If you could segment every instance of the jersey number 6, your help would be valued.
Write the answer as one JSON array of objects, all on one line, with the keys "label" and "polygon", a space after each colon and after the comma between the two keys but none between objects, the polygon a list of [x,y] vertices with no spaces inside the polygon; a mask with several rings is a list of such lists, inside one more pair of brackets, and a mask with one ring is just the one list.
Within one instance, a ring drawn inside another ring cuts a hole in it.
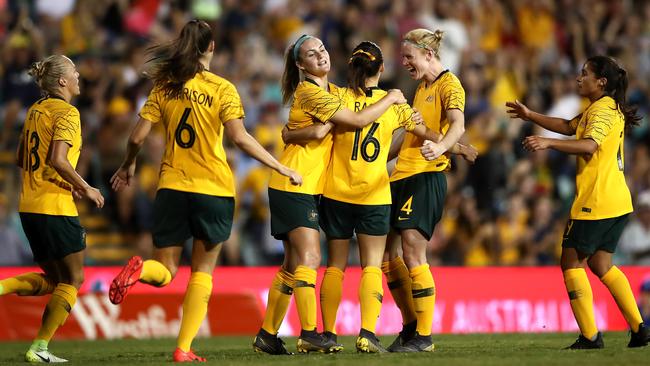
[{"label": "jersey number 6", "polygon": [[[175,131],[175,139],[177,144],[182,148],[191,148],[194,144],[196,137],[196,133],[192,126],[187,123],[189,117],[191,112],[191,108],[185,108],[183,114]],[[187,141],[183,141],[183,131],[187,131],[189,137]]]}]

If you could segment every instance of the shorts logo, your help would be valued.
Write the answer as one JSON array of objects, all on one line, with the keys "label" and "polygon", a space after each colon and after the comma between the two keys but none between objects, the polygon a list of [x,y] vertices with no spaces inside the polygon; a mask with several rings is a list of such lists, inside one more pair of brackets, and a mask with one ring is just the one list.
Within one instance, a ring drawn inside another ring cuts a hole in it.
[{"label": "shorts logo", "polygon": [[404,218],[400,216],[398,216],[398,221],[402,221],[410,219],[407,217],[408,218]]},{"label": "shorts logo", "polygon": [[308,220],[311,222],[317,222],[318,220],[318,214],[315,210],[311,210],[308,214]]}]

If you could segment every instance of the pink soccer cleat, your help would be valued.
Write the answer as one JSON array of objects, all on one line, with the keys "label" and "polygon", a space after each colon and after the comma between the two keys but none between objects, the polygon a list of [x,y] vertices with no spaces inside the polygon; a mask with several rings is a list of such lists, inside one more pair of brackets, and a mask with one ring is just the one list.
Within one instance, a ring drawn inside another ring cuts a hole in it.
[{"label": "pink soccer cleat", "polygon": [[176,362],[204,362],[208,361],[206,359],[196,355],[192,349],[187,352],[182,351],[180,348],[176,348],[173,354],[173,361]]},{"label": "pink soccer cleat", "polygon": [[123,268],[121,272],[115,277],[110,286],[109,293],[109,298],[112,303],[117,305],[123,302],[130,288],[139,280],[143,264],[142,258],[138,256],[133,256]]}]

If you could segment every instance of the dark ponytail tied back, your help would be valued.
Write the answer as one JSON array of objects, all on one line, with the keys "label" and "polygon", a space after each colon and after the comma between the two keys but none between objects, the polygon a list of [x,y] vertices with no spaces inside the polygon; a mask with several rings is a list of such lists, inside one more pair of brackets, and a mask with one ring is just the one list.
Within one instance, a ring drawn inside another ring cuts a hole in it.
[{"label": "dark ponytail tied back", "polygon": [[374,76],[378,73],[383,63],[383,56],[380,48],[375,43],[368,41],[362,42],[354,48],[348,63],[348,86],[357,96],[362,95],[365,89],[365,83],[367,78]]},{"label": "dark ponytail tied back", "polygon": [[595,56],[588,59],[586,63],[590,66],[591,71],[595,74],[596,78],[604,78],[607,80],[604,89],[605,95],[609,96],[614,99],[624,116],[626,130],[639,124],[641,117],[637,115],[637,108],[626,104],[626,93],[628,85],[628,79],[626,70],[621,67],[613,58],[606,56]]}]

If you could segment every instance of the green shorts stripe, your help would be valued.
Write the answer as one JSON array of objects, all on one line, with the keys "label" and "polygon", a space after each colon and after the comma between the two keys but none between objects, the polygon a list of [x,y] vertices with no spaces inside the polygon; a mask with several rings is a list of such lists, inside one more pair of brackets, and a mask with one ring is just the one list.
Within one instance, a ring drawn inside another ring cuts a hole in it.
[{"label": "green shorts stripe", "polygon": [[320,222],[321,227],[326,234],[328,239],[350,239],[354,233],[378,236],[387,235],[390,229],[390,205],[362,205],[343,202],[323,197],[320,204],[320,211],[321,215]]},{"label": "green shorts stripe", "polygon": [[286,240],[289,232],[299,227],[305,227],[319,230],[319,219],[318,206],[321,195],[311,195],[307,194],[283,191],[270,188],[268,190],[271,218],[271,233],[277,240]]},{"label": "green shorts stripe", "polygon": [[447,188],[446,178],[443,172],[424,172],[391,183],[392,206],[391,211],[391,226],[398,231],[406,229],[417,229],[427,240],[431,240],[436,224],[441,220]]},{"label": "green shorts stripe", "polygon": [[190,192],[186,192],[168,189],[159,189],[154,202],[154,224],[152,232],[154,246],[161,248],[181,245],[191,237],[203,240],[210,244],[221,243],[229,238],[232,226],[234,213],[234,197],[222,197]]},{"label": "green shorts stripe", "polygon": [[629,219],[629,213],[621,216],[612,218],[597,220],[568,220],[563,237],[562,248],[573,248],[582,253],[589,255],[593,254],[598,250],[602,250],[611,253],[615,252],[618,242]]},{"label": "green shorts stripe", "polygon": [[78,217],[52,215],[32,213],[24,213],[19,213],[22,226],[30,245],[33,255],[34,261],[38,263],[53,260],[60,260],[70,254],[76,253],[86,248],[85,239],[85,231],[81,225]]}]

